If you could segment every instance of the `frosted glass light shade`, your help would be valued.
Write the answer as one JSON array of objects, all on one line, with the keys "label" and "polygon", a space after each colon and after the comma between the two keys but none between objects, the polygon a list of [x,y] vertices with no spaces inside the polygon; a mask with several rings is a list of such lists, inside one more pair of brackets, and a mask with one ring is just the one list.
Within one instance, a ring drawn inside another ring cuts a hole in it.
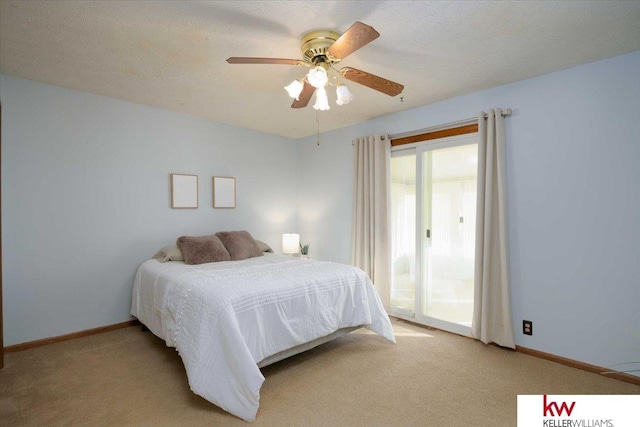
[{"label": "frosted glass light shade", "polygon": [[318,66],[308,72],[307,77],[307,81],[313,86],[318,89],[322,88],[327,84],[328,78],[326,70],[320,66]]},{"label": "frosted glass light shade", "polygon": [[350,92],[346,86],[342,84],[339,84],[336,90],[336,93],[337,97],[336,104],[341,105],[345,105],[352,101],[354,99],[354,95]]},{"label": "frosted glass light shade", "polygon": [[313,104],[313,108],[317,110],[324,111],[329,110],[330,108],[328,101],[328,99],[325,88],[323,87],[322,87],[316,90],[316,101],[314,105]]},{"label": "frosted glass light shade", "polygon": [[291,98],[298,100],[301,92],[303,88],[303,84],[299,80],[295,80],[287,86],[285,88]]},{"label": "frosted glass light shade", "polygon": [[287,233],[282,235],[282,249],[283,253],[288,254],[296,254],[299,252],[300,242],[300,238],[299,234],[293,233]]}]

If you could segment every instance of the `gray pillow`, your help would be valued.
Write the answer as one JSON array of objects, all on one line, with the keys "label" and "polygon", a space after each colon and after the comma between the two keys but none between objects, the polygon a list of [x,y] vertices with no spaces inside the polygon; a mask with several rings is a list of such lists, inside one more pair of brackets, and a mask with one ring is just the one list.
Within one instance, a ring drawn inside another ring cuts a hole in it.
[{"label": "gray pillow", "polygon": [[157,252],[152,258],[157,260],[162,263],[169,261],[184,261],[184,259],[181,252],[177,245],[169,245],[164,247]]},{"label": "gray pillow", "polygon": [[262,252],[253,237],[246,231],[231,231],[227,232],[219,232],[215,235],[221,240],[231,257],[231,260],[242,260],[247,258],[261,256]]},{"label": "gray pillow", "polygon": [[187,236],[182,236],[177,239],[177,245],[184,258],[186,264],[194,265],[198,264],[232,260],[231,256],[223,244],[217,236],[212,235],[195,237]]}]

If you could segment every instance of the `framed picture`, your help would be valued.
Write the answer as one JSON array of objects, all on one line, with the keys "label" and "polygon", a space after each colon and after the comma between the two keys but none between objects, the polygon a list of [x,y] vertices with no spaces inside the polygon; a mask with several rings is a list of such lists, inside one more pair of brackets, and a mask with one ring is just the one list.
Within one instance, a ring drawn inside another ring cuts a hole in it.
[{"label": "framed picture", "polygon": [[178,174],[170,174],[171,186],[171,208],[178,209],[194,209],[198,208],[198,175]]},{"label": "framed picture", "polygon": [[236,179],[232,177],[219,177],[213,176],[213,208],[236,208]]}]

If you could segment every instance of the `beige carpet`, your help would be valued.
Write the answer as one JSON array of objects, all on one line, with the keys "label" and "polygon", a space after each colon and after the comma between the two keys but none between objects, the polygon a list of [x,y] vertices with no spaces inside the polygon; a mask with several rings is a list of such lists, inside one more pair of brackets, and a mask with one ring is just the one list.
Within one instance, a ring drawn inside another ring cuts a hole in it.
[{"label": "beige carpet", "polygon": [[141,332],[137,326],[5,355],[5,368],[0,371],[0,424],[4,426],[174,426],[178,425],[201,426],[516,426],[516,394],[640,394],[640,386],[633,385],[442,332],[427,330],[394,319],[397,342],[395,346],[369,331],[359,331],[315,349],[263,369],[266,379],[261,392],[261,403],[256,422],[249,424],[221,410],[190,391],[183,366],[177,353],[149,332]]}]

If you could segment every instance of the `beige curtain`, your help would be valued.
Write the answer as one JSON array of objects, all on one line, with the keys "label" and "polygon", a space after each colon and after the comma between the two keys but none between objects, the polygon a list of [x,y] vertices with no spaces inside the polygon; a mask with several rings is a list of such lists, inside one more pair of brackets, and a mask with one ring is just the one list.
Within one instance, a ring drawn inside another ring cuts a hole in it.
[{"label": "beige curtain", "polygon": [[476,232],[474,312],[472,326],[472,335],[485,343],[493,342],[504,347],[515,348],[510,295],[506,207],[506,167],[505,150],[506,146],[504,118],[499,108],[488,112],[486,120],[484,111],[479,114],[478,179]]},{"label": "beige curtain", "polygon": [[352,264],[366,272],[373,282],[379,294],[384,307],[388,312],[390,304],[390,249],[388,204],[390,159],[390,144],[388,136],[383,141],[379,135],[354,139],[354,186],[352,236],[352,253],[351,260]]}]

